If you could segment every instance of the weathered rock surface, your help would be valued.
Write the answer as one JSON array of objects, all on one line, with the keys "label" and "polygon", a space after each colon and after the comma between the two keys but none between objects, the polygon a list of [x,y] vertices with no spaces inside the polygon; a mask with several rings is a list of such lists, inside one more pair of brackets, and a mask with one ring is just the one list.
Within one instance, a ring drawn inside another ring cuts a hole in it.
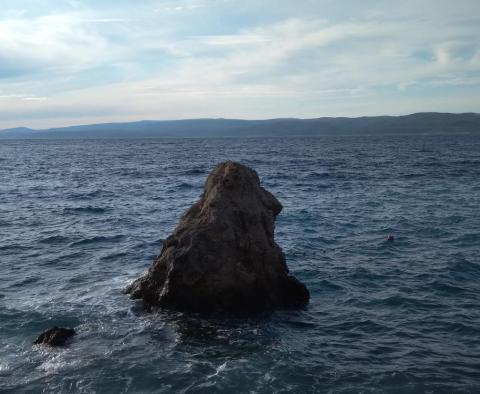
[{"label": "weathered rock surface", "polygon": [[34,344],[43,344],[53,346],[63,346],[68,338],[76,334],[74,329],[64,328],[55,326],[50,329],[45,331],[39,335]]},{"label": "weathered rock surface", "polygon": [[201,312],[222,312],[245,313],[282,308],[295,308],[303,306],[309,302],[309,293],[306,287],[290,274],[282,250],[274,240],[274,220],[283,208],[275,197],[261,186],[257,172],[243,165],[229,161],[217,166],[208,177],[200,200],[185,212],[172,235],[167,238],[160,253],[146,274],[132,283],[126,291],[135,299],[143,299],[146,305]]}]

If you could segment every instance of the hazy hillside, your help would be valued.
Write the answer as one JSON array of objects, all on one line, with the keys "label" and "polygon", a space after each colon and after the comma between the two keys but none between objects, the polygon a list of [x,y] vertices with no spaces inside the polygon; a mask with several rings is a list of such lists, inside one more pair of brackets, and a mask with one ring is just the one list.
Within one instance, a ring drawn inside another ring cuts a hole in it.
[{"label": "hazy hillside", "polygon": [[480,114],[472,113],[459,114],[439,113],[417,113],[410,115],[394,117],[390,116],[347,118],[287,119],[253,120],[218,119],[200,119],[165,121],[143,121],[127,123],[111,123],[76,126],[43,130],[34,130],[26,128],[17,128],[0,131],[0,139],[79,138],[141,138],[164,137],[244,137],[267,136],[300,136],[378,134],[416,134],[475,133],[480,132]]}]

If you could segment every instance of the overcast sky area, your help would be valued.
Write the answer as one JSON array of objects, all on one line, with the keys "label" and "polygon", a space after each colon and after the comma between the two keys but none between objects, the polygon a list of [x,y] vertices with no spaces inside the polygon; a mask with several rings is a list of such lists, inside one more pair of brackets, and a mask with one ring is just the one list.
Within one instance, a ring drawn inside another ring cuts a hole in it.
[{"label": "overcast sky area", "polygon": [[0,12],[0,128],[24,126],[41,128],[77,124],[148,119],[174,119],[208,117],[259,119],[279,117],[311,118],[325,116],[395,115],[426,111],[459,112],[480,112],[480,0],[408,0],[400,2],[388,0],[241,0],[147,0],[143,1],[121,0],[2,0]]}]

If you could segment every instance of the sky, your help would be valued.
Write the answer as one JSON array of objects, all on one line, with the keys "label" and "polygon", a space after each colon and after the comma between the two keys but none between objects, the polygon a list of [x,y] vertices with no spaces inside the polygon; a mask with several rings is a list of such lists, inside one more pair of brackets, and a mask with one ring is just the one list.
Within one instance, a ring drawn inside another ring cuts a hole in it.
[{"label": "sky", "polygon": [[326,116],[398,115],[426,111],[457,112],[480,112],[480,0],[474,0],[217,0],[2,0],[0,11],[0,129],[21,126],[41,128],[115,121],[120,122],[147,119],[225,118],[260,119],[283,117],[312,118]]}]

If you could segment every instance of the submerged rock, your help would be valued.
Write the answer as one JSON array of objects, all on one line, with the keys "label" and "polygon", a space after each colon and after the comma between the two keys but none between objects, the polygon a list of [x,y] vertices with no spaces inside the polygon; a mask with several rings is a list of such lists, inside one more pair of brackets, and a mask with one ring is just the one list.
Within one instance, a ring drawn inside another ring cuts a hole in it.
[{"label": "submerged rock", "polygon": [[39,335],[34,344],[43,344],[53,346],[63,346],[68,338],[76,334],[74,329],[64,328],[55,326],[50,329],[45,331]]},{"label": "submerged rock", "polygon": [[147,305],[188,311],[245,313],[282,308],[295,308],[303,306],[309,302],[309,293],[306,287],[289,273],[283,252],[274,240],[274,220],[283,208],[275,197],[261,186],[257,173],[252,169],[229,160],[217,166],[208,177],[200,200],[184,213],[172,235],[167,238],[160,253],[145,275],[132,283],[126,290],[134,299],[143,299]]}]

